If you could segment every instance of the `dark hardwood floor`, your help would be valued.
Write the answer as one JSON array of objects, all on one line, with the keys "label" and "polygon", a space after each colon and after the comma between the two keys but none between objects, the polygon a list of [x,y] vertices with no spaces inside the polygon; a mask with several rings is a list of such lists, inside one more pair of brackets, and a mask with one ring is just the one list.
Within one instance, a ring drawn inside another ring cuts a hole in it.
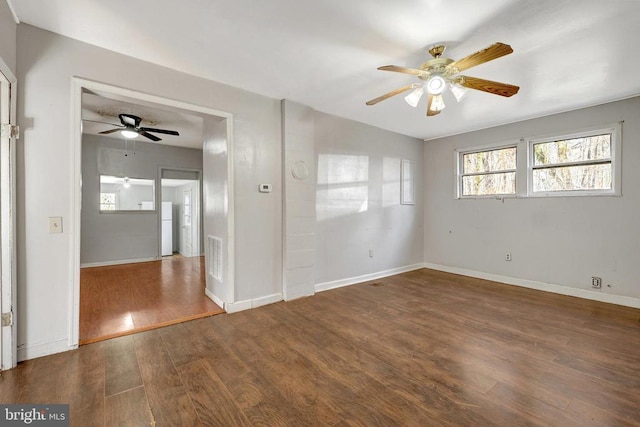
[{"label": "dark hardwood floor", "polygon": [[83,268],[80,274],[80,345],[152,329],[194,319],[222,313],[222,309],[205,296],[204,257],[191,257],[173,256],[157,261],[99,267]]},{"label": "dark hardwood floor", "polygon": [[384,426],[524,426],[615,426],[640,425],[640,310],[567,297],[423,269],[384,279],[320,293],[315,296],[229,315],[209,317],[84,346],[77,350],[25,362],[0,376],[0,402],[70,403],[72,426],[130,425],[185,426],[283,425]]}]

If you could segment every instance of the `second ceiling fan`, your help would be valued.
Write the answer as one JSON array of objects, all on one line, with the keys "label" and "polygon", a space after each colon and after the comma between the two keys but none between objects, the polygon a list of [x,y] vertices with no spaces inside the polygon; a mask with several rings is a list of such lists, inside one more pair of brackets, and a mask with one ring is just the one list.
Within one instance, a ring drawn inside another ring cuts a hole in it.
[{"label": "second ceiling fan", "polygon": [[509,45],[499,42],[459,60],[441,57],[445,50],[445,45],[438,45],[428,50],[434,58],[422,64],[418,69],[390,65],[379,67],[378,70],[397,72],[417,76],[421,81],[400,88],[368,101],[366,105],[374,105],[389,98],[413,89],[413,91],[404,98],[410,106],[416,107],[424,92],[428,93],[427,110],[426,116],[433,116],[439,114],[445,107],[442,94],[448,87],[459,102],[469,89],[473,89],[506,97],[510,97],[518,92],[520,87],[513,85],[458,74],[470,68],[512,53],[513,49]]},{"label": "second ceiling fan", "polygon": [[179,132],[172,130],[143,127],[140,126],[142,119],[136,115],[123,113],[118,115],[122,125],[113,124],[116,128],[100,132],[98,134],[108,134],[119,131],[127,138],[134,138],[140,135],[157,142],[162,140],[150,132],[179,136]]}]

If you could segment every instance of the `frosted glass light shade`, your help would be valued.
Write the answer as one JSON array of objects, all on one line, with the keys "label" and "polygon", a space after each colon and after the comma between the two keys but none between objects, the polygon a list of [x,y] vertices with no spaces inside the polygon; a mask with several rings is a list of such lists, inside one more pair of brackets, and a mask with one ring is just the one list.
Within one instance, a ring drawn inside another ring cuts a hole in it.
[{"label": "frosted glass light shade", "polygon": [[424,88],[421,86],[417,88],[404,98],[407,103],[411,106],[415,108],[424,92]]},{"label": "frosted glass light shade", "polygon": [[126,138],[130,139],[135,138],[140,135],[138,133],[138,132],[132,130],[126,129],[120,131],[122,135]]},{"label": "frosted glass light shade", "polygon": [[442,97],[441,95],[434,95],[431,103],[430,110],[433,111],[442,111],[446,107]]},{"label": "frosted glass light shade", "polygon": [[458,103],[459,102],[460,102],[465,96],[468,92],[468,89],[464,87],[457,83],[451,85],[451,92],[455,97]]}]

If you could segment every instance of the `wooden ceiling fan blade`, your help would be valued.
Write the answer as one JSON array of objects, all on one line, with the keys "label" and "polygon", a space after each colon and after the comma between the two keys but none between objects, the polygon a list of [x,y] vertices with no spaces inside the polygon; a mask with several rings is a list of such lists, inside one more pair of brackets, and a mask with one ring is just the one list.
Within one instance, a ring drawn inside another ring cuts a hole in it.
[{"label": "wooden ceiling fan blade", "polygon": [[433,116],[434,116],[440,113],[440,110],[436,111],[431,109],[432,104],[433,100],[433,95],[431,94],[428,95],[427,106],[427,110],[426,114],[428,117]]},{"label": "wooden ceiling fan blade", "polygon": [[370,105],[368,106],[374,105],[382,101],[411,89],[412,89],[413,85],[410,84],[395,90],[387,93],[371,100],[366,102],[366,105]]},{"label": "wooden ceiling fan blade", "polygon": [[484,49],[467,56],[457,61],[455,61],[446,67],[450,69],[455,67],[460,72],[470,68],[501,57],[509,54],[513,52],[513,50],[510,45],[498,42]]},{"label": "wooden ceiling fan blade", "polygon": [[382,66],[377,69],[379,70],[397,72],[401,73],[414,75],[419,76],[424,74],[424,71],[422,70],[391,65],[386,65],[388,66]]},{"label": "wooden ceiling fan blade", "polygon": [[468,88],[506,97],[510,97],[518,93],[519,87],[514,85],[498,82],[478,78],[465,76],[459,76],[458,83],[463,86]]},{"label": "wooden ceiling fan blade", "polygon": [[139,133],[141,135],[156,142],[161,141],[161,138],[142,130],[140,130]]},{"label": "wooden ceiling fan blade", "polygon": [[144,127],[140,127],[139,130],[142,131],[146,131],[150,132],[166,134],[170,135],[179,136],[179,132],[177,131],[172,130],[160,129]]},{"label": "wooden ceiling fan blade", "polygon": [[121,128],[116,128],[108,130],[99,132],[99,134],[105,134],[103,135],[109,134],[122,130]]}]

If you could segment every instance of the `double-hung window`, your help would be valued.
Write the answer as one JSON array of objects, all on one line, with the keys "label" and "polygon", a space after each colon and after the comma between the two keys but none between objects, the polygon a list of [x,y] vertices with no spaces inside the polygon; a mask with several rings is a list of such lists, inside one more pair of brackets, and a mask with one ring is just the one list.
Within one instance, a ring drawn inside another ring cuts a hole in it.
[{"label": "double-hung window", "polygon": [[620,182],[621,123],[607,127],[593,128],[576,132],[540,138],[521,138],[519,142],[466,149],[456,149],[457,185],[457,198],[508,197],[582,196],[603,195],[621,195]]},{"label": "double-hung window", "polygon": [[458,194],[460,198],[472,197],[516,195],[516,168],[517,146],[511,146],[492,148],[483,150],[461,151],[457,152],[458,171]]},{"label": "double-hung window", "polygon": [[619,194],[617,151],[619,147],[619,126],[614,126],[610,128],[599,129],[556,137],[529,141],[529,169],[528,173],[529,195],[534,196],[577,195]]}]

